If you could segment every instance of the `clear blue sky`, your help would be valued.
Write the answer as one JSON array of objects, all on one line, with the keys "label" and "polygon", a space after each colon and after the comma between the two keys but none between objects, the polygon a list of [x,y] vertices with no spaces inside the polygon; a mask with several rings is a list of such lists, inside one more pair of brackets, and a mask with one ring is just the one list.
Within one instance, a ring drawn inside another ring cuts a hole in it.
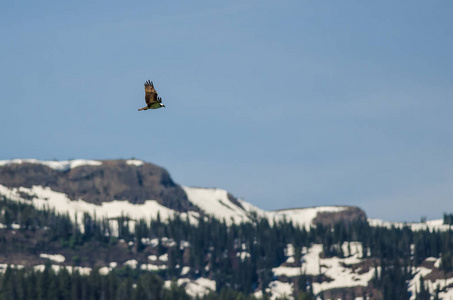
[{"label": "clear blue sky", "polygon": [[[263,209],[277,209],[323,205],[359,205],[369,216],[391,220],[419,220],[421,216],[441,218],[443,212],[453,212],[453,1],[316,1],[303,1],[3,1],[0,11],[0,144],[0,159],[35,158],[45,160],[138,158],[165,167],[179,184],[191,186],[221,187]],[[144,81],[152,79],[167,108],[155,111],[137,112],[144,104]]]}]

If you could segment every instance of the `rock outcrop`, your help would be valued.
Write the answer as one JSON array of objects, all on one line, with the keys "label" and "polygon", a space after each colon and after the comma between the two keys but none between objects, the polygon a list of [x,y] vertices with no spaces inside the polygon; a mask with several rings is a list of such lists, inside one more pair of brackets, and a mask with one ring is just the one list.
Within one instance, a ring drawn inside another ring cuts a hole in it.
[{"label": "rock outcrop", "polygon": [[131,164],[124,160],[106,160],[98,165],[83,165],[65,170],[57,170],[43,164],[26,162],[6,164],[0,167],[0,184],[9,187],[28,187],[37,186],[48,187],[55,191],[67,194],[69,198],[74,200],[80,198],[87,202],[98,204],[115,200],[126,200],[134,204],[141,203],[147,200],[157,200],[160,204],[177,211],[198,210],[188,200],[184,190],[172,180],[169,173],[165,169],[150,163]]},{"label": "rock outcrop", "polygon": [[352,224],[352,223],[363,222],[363,223],[367,222],[367,218],[366,214],[363,210],[358,207],[352,206],[347,206],[344,210],[337,212],[318,212],[316,216],[313,220],[313,225],[321,224],[325,226],[332,226],[337,223]]}]

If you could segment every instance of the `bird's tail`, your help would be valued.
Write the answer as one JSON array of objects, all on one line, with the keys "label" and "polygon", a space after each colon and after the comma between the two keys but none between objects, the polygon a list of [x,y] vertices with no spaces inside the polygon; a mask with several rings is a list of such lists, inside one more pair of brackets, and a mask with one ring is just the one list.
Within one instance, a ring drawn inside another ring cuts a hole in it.
[{"label": "bird's tail", "polygon": [[149,109],[148,108],[147,106],[139,109],[138,110],[138,111],[145,110]]}]

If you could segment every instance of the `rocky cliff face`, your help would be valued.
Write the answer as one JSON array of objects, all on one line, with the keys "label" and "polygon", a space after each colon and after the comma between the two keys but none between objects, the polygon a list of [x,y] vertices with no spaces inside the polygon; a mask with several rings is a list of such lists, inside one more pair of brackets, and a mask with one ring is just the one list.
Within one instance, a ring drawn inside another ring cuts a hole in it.
[{"label": "rocky cliff face", "polygon": [[316,216],[313,220],[313,225],[321,224],[325,226],[332,226],[337,223],[341,223],[350,224],[359,222],[363,223],[367,222],[367,217],[365,212],[358,207],[350,206],[349,207],[345,207],[345,209],[341,211],[337,212],[318,212]]},{"label": "rocky cliff face", "polygon": [[[212,215],[221,220],[229,220],[233,219],[237,222],[252,221],[254,213],[270,220],[286,218],[296,224],[308,227],[312,225],[321,224],[326,226],[341,222],[345,223],[366,222],[367,218],[365,212],[357,207],[320,207],[293,209],[278,211],[265,211],[236,198],[225,190],[182,187],[175,183],[166,170],[156,165],[137,160],[117,160],[89,161],[85,160],[57,161],[19,160],[0,161],[0,184],[9,188],[31,188],[35,186],[48,187],[53,191],[66,194],[69,199],[74,200],[81,199],[86,202],[98,205],[102,203],[118,200],[126,201],[132,204],[142,204],[147,200],[155,200],[163,206],[179,212],[195,211],[201,214]],[[16,192],[20,198],[48,200],[46,196],[23,190]],[[135,219],[137,217],[130,212],[129,218]],[[92,213],[93,207],[87,212]],[[82,208],[72,207],[77,210]],[[98,216],[102,213],[97,211]]]},{"label": "rocky cliff face", "polygon": [[124,160],[106,160],[97,165],[83,165],[65,170],[58,170],[43,164],[32,163],[8,164],[0,166],[0,184],[9,187],[26,187],[39,186],[48,187],[55,191],[67,194],[70,199],[76,199],[80,198],[87,202],[98,204],[115,200],[126,200],[135,204],[142,203],[146,200],[156,200],[161,204],[172,209],[179,211],[197,210],[188,200],[186,195],[182,188],[173,181],[166,170],[153,164],[147,163],[131,164]]}]

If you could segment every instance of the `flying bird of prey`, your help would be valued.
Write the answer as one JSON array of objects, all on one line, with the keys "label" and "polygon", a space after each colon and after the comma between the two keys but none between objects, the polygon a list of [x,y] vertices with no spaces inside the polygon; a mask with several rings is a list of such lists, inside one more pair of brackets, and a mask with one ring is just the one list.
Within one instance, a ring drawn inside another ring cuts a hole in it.
[{"label": "flying bird of prey", "polygon": [[149,80],[145,82],[145,101],[147,105],[145,107],[138,109],[138,111],[152,109],[157,109],[166,106],[162,104],[162,100],[158,95],[153,85],[152,81]]}]

